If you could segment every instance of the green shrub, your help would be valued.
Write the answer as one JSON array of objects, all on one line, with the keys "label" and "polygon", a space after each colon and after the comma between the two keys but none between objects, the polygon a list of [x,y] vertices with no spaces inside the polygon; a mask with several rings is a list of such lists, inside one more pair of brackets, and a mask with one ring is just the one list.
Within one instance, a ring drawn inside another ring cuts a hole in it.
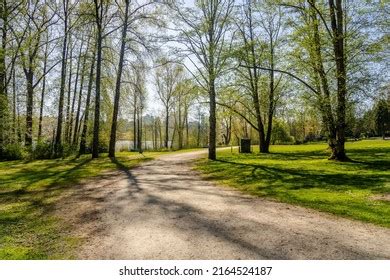
[{"label": "green shrub", "polygon": [[12,144],[7,144],[4,148],[0,155],[0,159],[3,160],[13,160],[24,159],[27,155],[27,153],[24,147],[19,143],[16,143]]},{"label": "green shrub", "polygon": [[65,143],[63,145],[63,157],[65,157],[76,154],[78,151],[78,147],[74,145]]},{"label": "green shrub", "polygon": [[271,141],[273,145],[278,144],[289,144],[294,143],[294,138],[289,134],[287,125],[283,122],[279,120],[275,120],[273,126],[271,137]]},{"label": "green shrub", "polygon": [[48,159],[52,158],[52,144],[49,142],[38,142],[34,148],[32,152],[31,157],[34,159]]}]

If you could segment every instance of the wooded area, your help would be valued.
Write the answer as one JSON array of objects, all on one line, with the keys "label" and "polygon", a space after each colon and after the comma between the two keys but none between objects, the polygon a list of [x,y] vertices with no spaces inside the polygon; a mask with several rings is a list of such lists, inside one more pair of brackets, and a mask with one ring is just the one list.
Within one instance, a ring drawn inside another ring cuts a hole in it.
[{"label": "wooded area", "polygon": [[343,161],[349,158],[344,147],[346,140],[377,136],[387,138],[390,132],[389,37],[389,4],[385,1],[311,0],[243,1],[223,0],[174,1],[128,0],[60,1],[40,0],[0,1],[1,30],[0,61],[0,159],[43,158],[55,158],[69,155],[91,153],[93,158],[99,157],[99,153],[108,152],[108,157],[115,157],[115,152],[124,149],[137,151],[209,147],[209,159],[216,160],[216,147],[220,145],[237,145],[240,138],[249,138],[259,146],[260,153],[268,153],[271,144],[298,144],[314,141],[328,141],[331,159]]}]

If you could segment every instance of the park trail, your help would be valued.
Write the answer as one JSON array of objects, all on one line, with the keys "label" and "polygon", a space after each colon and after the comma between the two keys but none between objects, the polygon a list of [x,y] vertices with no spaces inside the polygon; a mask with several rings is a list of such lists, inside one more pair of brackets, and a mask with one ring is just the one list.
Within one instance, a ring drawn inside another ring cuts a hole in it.
[{"label": "park trail", "polygon": [[61,201],[57,212],[74,227],[69,234],[83,238],[82,246],[75,258],[84,259],[390,259],[390,229],[347,219],[292,205],[246,195],[234,190],[203,179],[190,166],[194,159],[204,155],[205,151],[168,154],[129,170],[123,169],[105,174],[96,180],[77,186]]}]

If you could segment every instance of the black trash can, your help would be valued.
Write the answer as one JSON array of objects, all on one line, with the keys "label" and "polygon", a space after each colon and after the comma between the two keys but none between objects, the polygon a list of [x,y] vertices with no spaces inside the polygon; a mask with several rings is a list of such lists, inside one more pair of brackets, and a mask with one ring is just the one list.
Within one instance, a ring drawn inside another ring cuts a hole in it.
[{"label": "black trash can", "polygon": [[241,139],[240,140],[240,153],[251,153],[251,139],[243,138]]}]

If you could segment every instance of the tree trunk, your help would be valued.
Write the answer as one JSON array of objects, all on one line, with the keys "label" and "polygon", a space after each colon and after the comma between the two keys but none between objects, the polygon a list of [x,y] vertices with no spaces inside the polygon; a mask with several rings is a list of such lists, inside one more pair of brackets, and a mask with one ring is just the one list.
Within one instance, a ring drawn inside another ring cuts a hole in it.
[{"label": "tree trunk", "polygon": [[44,75],[42,82],[42,87],[40,105],[39,123],[38,126],[38,142],[40,142],[42,134],[42,126],[43,114],[44,100],[45,96],[46,80],[46,75],[45,75],[47,67],[48,51],[48,34],[45,48],[44,61],[43,71]]},{"label": "tree trunk", "polygon": [[18,128],[17,125],[17,107],[16,88],[16,79],[15,68],[12,73],[12,80],[13,98],[13,139],[16,143],[17,141]]},{"label": "tree trunk", "polygon": [[176,122],[176,118],[174,118],[175,122],[174,123],[174,128],[172,134],[170,146],[170,149],[173,149],[174,142],[176,131],[177,126]]},{"label": "tree trunk", "polygon": [[7,131],[8,105],[8,100],[6,82],[6,57],[7,31],[8,19],[7,4],[5,0],[2,0],[0,4],[0,17],[2,21],[2,42],[0,52],[0,156],[4,148]]},{"label": "tree trunk", "polygon": [[138,128],[139,130],[139,151],[143,152],[141,151],[143,150],[142,148],[142,141],[143,139],[142,134],[144,129],[143,124],[143,109],[142,104],[141,102],[140,111],[139,109],[140,114],[139,118],[140,124]]},{"label": "tree trunk", "polygon": [[69,0],[64,0],[63,5],[65,14],[64,17],[64,39],[62,49],[62,56],[61,77],[60,92],[59,99],[58,114],[57,123],[57,127],[55,140],[54,151],[56,158],[62,154],[62,135],[63,113],[65,86],[66,72],[67,60],[66,56],[67,48],[68,26],[68,6]]},{"label": "tree trunk", "polygon": [[116,138],[117,122],[119,107],[121,83],[121,80],[123,68],[124,58],[126,42],[126,38],[128,21],[128,17],[130,0],[125,0],[125,6],[124,23],[122,31],[122,36],[119,62],[117,75],[115,92],[114,103],[113,115],[112,122],[110,137],[109,150],[109,157],[115,157],[115,148]]},{"label": "tree trunk", "polygon": [[313,70],[318,76],[317,80],[320,85],[320,90],[317,89],[318,93],[319,103],[319,109],[321,113],[324,125],[327,133],[328,143],[329,147],[334,150],[336,143],[336,130],[335,121],[333,115],[329,85],[327,76],[325,71],[324,64],[322,56],[322,47],[319,29],[317,12],[315,9],[315,3],[311,0],[310,3],[310,14],[312,21],[311,23],[313,32],[313,43],[314,47],[312,52],[309,52],[310,57],[313,65]]},{"label": "tree trunk", "polygon": [[271,33],[270,38],[270,67],[271,71],[269,72],[270,76],[269,91],[269,101],[268,114],[267,131],[265,147],[265,152],[268,153],[271,139],[272,130],[272,126],[274,110],[274,104],[275,100],[274,99],[275,92],[274,79],[274,51],[273,38]]},{"label": "tree trunk", "polygon": [[178,148],[180,151],[183,147],[183,129],[182,120],[181,103],[181,99],[179,95],[178,108]]},{"label": "tree trunk", "polygon": [[89,112],[90,102],[92,90],[93,82],[93,78],[95,62],[96,49],[94,46],[91,62],[88,85],[86,102],[85,106],[83,127],[81,136],[80,145],[80,149],[79,154],[85,154],[86,152],[86,141],[88,125],[89,117]]},{"label": "tree trunk", "polygon": [[74,86],[73,96],[71,108],[69,124],[68,139],[69,140],[67,140],[69,144],[72,144],[73,129],[74,113],[76,98],[77,89],[78,81],[80,73],[80,65],[82,60],[81,58],[82,54],[82,50],[84,41],[84,39],[82,36],[82,41],[80,47],[79,55],[78,56],[78,60],[77,64],[75,81]]},{"label": "tree trunk", "polygon": [[25,71],[27,83],[27,89],[26,110],[26,123],[25,142],[25,146],[27,147],[31,147],[32,143],[32,136],[33,116],[33,73],[31,69],[25,70]]},{"label": "tree trunk", "polygon": [[161,121],[160,118],[158,123],[159,135],[159,148],[161,148],[163,143],[162,134],[162,128]]},{"label": "tree trunk", "polygon": [[140,117],[140,110],[137,110],[137,149],[140,153],[142,150],[142,124],[140,118],[142,118],[142,113]]},{"label": "tree trunk", "polygon": [[332,154],[330,158],[335,160],[344,161],[348,160],[345,151],[345,131],[346,123],[345,119],[346,113],[345,111],[346,107],[346,96],[347,92],[346,83],[346,69],[345,64],[344,41],[343,14],[343,9],[342,0],[337,0],[335,5],[333,0],[329,0],[329,5],[332,31],[333,35],[333,46],[336,63],[337,91],[337,105],[336,114],[337,118],[336,127],[336,145],[332,149]]},{"label": "tree trunk", "polygon": [[[253,69],[249,68],[248,69],[251,85],[253,104],[255,111],[258,130],[259,144],[259,149],[260,153],[268,153],[268,146],[266,140],[263,121],[261,115],[259,93],[259,74],[257,68],[258,64],[256,58],[257,56],[255,48],[255,40],[253,32],[252,11],[250,3],[248,6],[249,34],[250,44],[250,54],[249,58],[250,58]],[[245,36],[245,33],[242,35]]]},{"label": "tree trunk", "polygon": [[167,107],[164,109],[166,110],[165,119],[165,139],[164,146],[167,150],[168,149],[169,135],[169,108]]},{"label": "tree trunk", "polygon": [[158,148],[158,119],[157,117],[154,121],[154,135],[155,137],[154,142],[155,140],[154,146],[154,150],[157,150]]},{"label": "tree trunk", "polygon": [[[1,0],[0,7],[0,17],[2,21],[2,42],[0,52],[0,97],[2,97],[6,96],[6,58],[7,36],[7,31],[8,19],[7,4],[5,0]],[[0,106],[0,110],[4,109]]]},{"label": "tree trunk", "polygon": [[232,123],[232,117],[230,114],[228,121],[226,121],[226,126],[225,143],[223,144],[228,145],[229,145],[229,144],[231,140]]},{"label": "tree trunk", "polygon": [[210,112],[209,121],[209,144],[208,151],[209,149],[208,158],[211,160],[216,160],[216,98],[215,85],[214,74],[212,71],[211,75],[209,89],[210,106],[209,108]]},{"label": "tree trunk", "polygon": [[90,40],[90,36],[87,42],[87,47],[85,53],[84,52],[83,63],[81,73],[81,78],[79,92],[77,108],[76,113],[75,122],[75,126],[73,136],[73,145],[77,145],[78,142],[79,132],[80,115],[81,106],[82,96],[83,89],[85,76],[86,60],[89,49]]},{"label": "tree trunk", "polygon": [[133,150],[136,150],[137,148],[137,108],[137,103],[136,96],[134,96],[135,100],[134,101],[133,121]]},{"label": "tree trunk", "polygon": [[188,115],[188,107],[186,110],[185,118],[186,134],[186,143],[185,145],[187,149],[189,146],[189,130]]},{"label": "tree trunk", "polygon": [[65,136],[65,140],[68,144],[69,137],[70,123],[70,107],[71,93],[72,73],[73,50],[73,49],[71,41],[71,37],[69,37],[69,41],[68,50],[70,49],[70,56],[68,53],[69,61],[69,70],[68,89],[67,87],[68,93],[67,97],[66,114],[66,119]]},{"label": "tree trunk", "polygon": [[[92,158],[99,158],[99,136],[100,114],[100,82],[101,78],[102,58],[102,40],[103,42],[101,25],[98,22],[97,32],[97,48],[96,71],[96,83],[95,90],[96,88],[95,101],[95,112],[93,128],[93,132],[92,153]],[[98,9],[96,7],[97,11],[98,13]],[[99,21],[101,19],[96,20]]]},{"label": "tree trunk", "polygon": [[[96,5],[97,37],[97,53],[96,84],[95,104],[94,125],[93,135],[92,154],[92,158],[98,158],[99,154],[99,136],[100,114],[100,97],[101,75],[102,49],[102,34],[101,19],[99,15],[99,9],[97,4],[97,0],[95,0]],[[102,9],[102,7],[99,8]]]},{"label": "tree trunk", "polygon": [[197,147],[200,147],[200,140],[201,124],[201,117],[199,113],[199,116],[197,128]]}]

